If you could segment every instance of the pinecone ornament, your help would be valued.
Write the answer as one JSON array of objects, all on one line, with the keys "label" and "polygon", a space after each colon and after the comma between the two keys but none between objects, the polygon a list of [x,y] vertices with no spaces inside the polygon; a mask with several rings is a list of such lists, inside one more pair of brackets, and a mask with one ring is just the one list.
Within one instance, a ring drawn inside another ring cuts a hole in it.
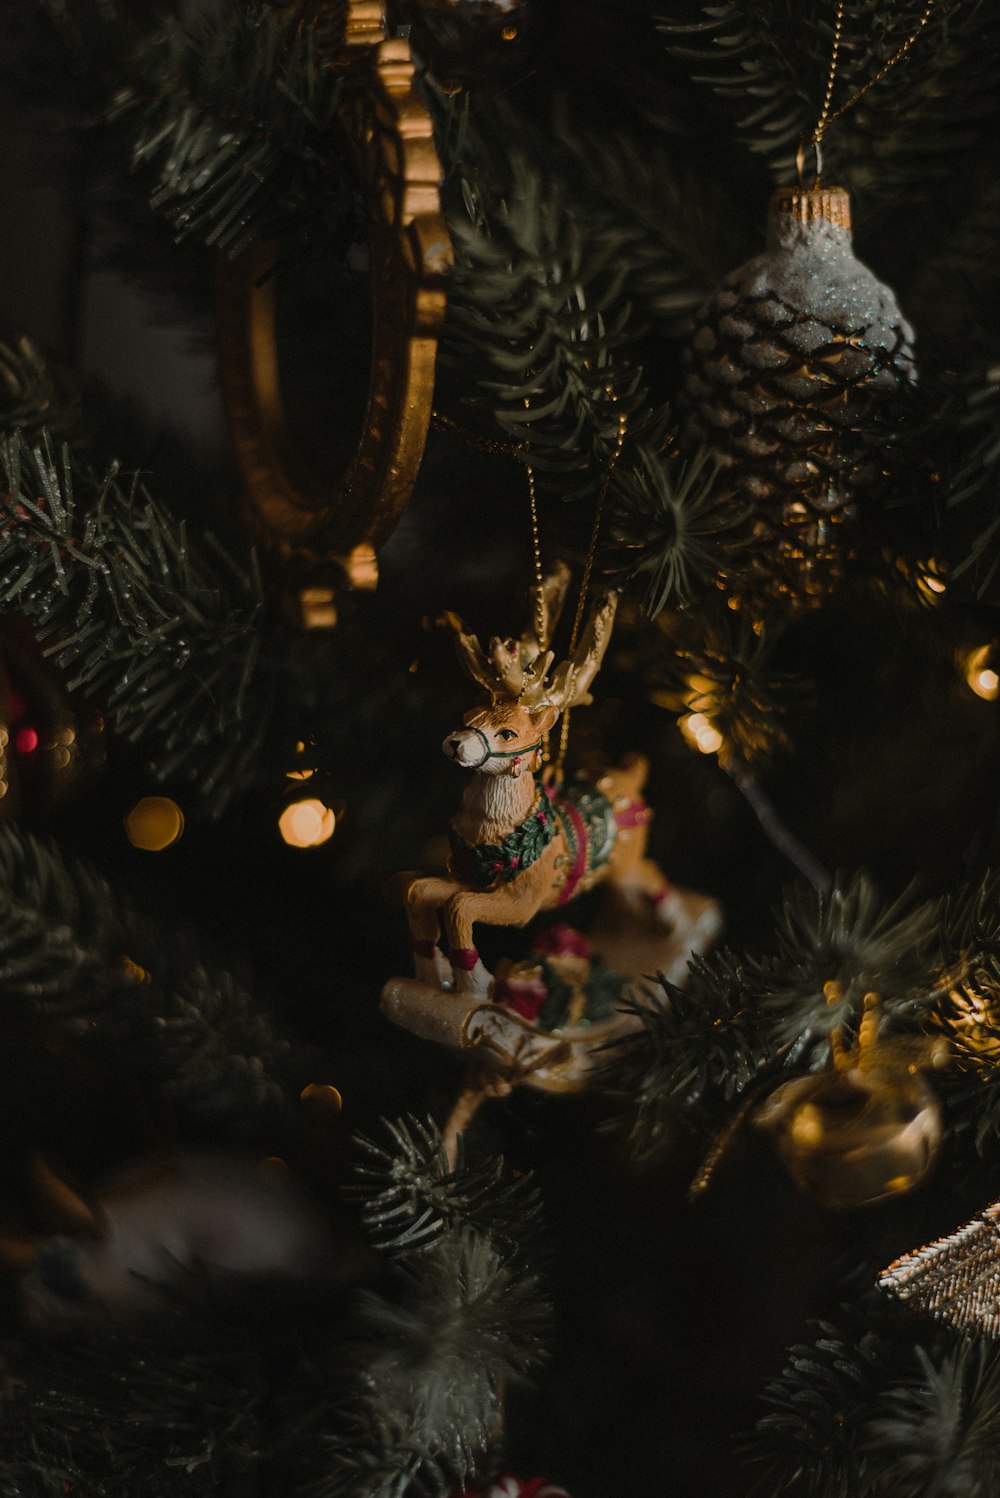
[{"label": "pinecone ornament", "polygon": [[846,544],[843,529],[865,487],[877,481],[883,471],[902,392],[916,381],[911,328],[902,316],[893,292],[854,256],[848,195],[842,188],[778,188],[771,200],[766,251],[727,276],[717,293],[700,310],[685,358],[684,392],[688,411],[687,438],[708,443],[721,465],[732,470],[755,515],[754,582],[787,601],[812,602],[836,584]]}]

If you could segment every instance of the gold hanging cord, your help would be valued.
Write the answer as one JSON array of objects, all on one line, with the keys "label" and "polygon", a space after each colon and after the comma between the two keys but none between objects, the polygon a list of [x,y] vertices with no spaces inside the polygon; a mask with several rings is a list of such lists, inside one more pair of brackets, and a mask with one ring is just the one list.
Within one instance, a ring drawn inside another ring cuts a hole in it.
[{"label": "gold hanging cord", "polygon": [[[627,433],[627,416],[619,410],[615,438],[605,471],[594,517],[568,652],[571,659],[577,646],[596,553],[597,545],[605,504],[613,473],[621,455]],[[568,706],[563,713],[556,769],[560,773],[564,766],[568,747],[570,723],[570,710]],[[609,386],[605,392],[617,405],[617,398]]]},{"label": "gold hanging cord", "polygon": [[811,135],[802,138],[797,151],[796,164],[799,181],[803,181],[806,148],[811,145],[814,149],[816,170],[815,185],[820,186],[822,171],[822,141],[829,127],[856,104],[870,89],[883,80],[911,49],[930,19],[935,0],[927,0],[924,10],[913,31],[885,63],[836,110],[830,113],[843,34],[843,25],[846,0],[837,0],[832,49],[823,101],[819,117]]},{"label": "gold hanging cord", "polygon": [[[571,657],[577,645],[591,580],[605,504],[613,474],[621,455],[627,434],[627,416],[619,410],[614,441],[605,470],[593,520],[568,651]],[[531,462],[524,462],[528,487],[535,593],[536,632],[541,650],[545,651],[550,643],[546,636],[546,616],[544,604],[544,576],[542,563],[535,472]],[[530,443],[504,443],[473,433],[436,409],[432,414],[432,424],[435,429],[452,435],[472,446],[493,453],[516,457],[530,452]],[[570,709],[563,713],[556,771],[561,772],[565,762],[569,739]],[[543,741],[542,759],[546,764],[549,759],[548,734]],[[619,399],[609,385],[604,392],[616,406]]]}]

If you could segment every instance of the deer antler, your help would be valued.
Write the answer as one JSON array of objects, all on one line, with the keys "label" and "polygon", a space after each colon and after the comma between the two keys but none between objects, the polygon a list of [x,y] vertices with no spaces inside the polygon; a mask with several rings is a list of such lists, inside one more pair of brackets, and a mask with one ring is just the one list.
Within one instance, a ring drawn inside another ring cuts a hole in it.
[{"label": "deer antler", "polygon": [[486,689],[492,700],[517,699],[527,707],[541,705],[545,687],[545,679],[554,658],[552,651],[543,651],[537,626],[541,624],[546,643],[551,640],[568,588],[571,575],[568,567],[562,562],[542,582],[540,596],[532,594],[532,602],[537,614],[532,626],[517,639],[491,637],[487,652],[482,649],[477,636],[465,634],[459,627],[456,632],[456,647],[461,664],[471,678]]},{"label": "deer antler", "polygon": [[[611,593],[594,607],[572,658],[561,663],[548,679],[554,656],[553,651],[542,651],[536,629],[526,631],[519,639],[492,637],[485,652],[476,637],[456,628],[456,646],[459,658],[468,675],[488,692],[492,701],[516,700],[531,711],[551,706],[561,711],[591,702],[589,687],[600,666],[609,641],[617,606],[617,593]],[[569,569],[562,564],[544,580],[540,603],[540,618],[548,641],[556,624],[567,590],[570,577]]]},{"label": "deer antler", "polygon": [[592,702],[589,688],[600,667],[610,638],[617,607],[618,593],[611,593],[594,607],[572,658],[561,663],[552,674],[538,705],[558,708],[560,712]]},{"label": "deer antler", "polygon": [[456,646],[460,661],[469,676],[488,692],[492,700],[519,700],[530,707],[532,698],[544,684],[545,677],[554,659],[553,652],[541,653],[536,635],[527,633],[519,639],[491,637],[487,653],[483,651],[476,636],[458,632]]}]

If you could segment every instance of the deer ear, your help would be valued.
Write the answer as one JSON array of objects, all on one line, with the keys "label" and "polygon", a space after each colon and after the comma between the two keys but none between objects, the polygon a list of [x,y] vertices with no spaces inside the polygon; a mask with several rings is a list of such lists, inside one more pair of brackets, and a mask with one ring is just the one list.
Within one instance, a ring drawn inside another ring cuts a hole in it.
[{"label": "deer ear", "polygon": [[560,709],[552,706],[545,706],[535,710],[531,714],[532,721],[536,730],[544,734],[550,731],[560,716]]}]

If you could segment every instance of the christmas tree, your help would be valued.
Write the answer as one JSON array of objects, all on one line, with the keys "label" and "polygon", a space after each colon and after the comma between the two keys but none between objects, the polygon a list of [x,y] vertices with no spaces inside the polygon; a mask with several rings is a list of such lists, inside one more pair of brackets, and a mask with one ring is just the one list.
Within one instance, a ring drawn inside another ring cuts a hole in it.
[{"label": "christmas tree", "polygon": [[987,0],[575,0],[23,1],[0,10],[6,224],[0,255],[0,1071],[5,1144],[1,1165],[0,1490],[7,1496],[400,1498],[783,1493],[808,1498],[979,1498],[1000,1479],[999,1239],[1000,1027],[1000,527],[998,521],[1000,15]]}]

